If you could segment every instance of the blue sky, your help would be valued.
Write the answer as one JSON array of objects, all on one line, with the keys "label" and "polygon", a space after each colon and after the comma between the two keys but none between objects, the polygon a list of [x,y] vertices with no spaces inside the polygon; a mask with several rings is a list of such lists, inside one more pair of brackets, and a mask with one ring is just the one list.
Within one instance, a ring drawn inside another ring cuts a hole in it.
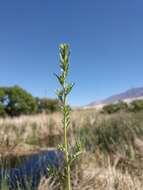
[{"label": "blue sky", "polygon": [[59,56],[58,47],[61,42],[67,42],[71,48],[71,64],[70,81],[77,83],[69,99],[71,104],[76,106],[88,104],[92,101],[101,99],[113,94],[123,91],[129,88],[143,86],[143,0],[52,0],[1,0],[0,3],[0,86],[8,86],[18,84],[36,96],[44,97],[42,96],[55,97],[55,91],[59,85],[52,73],[59,71]]}]

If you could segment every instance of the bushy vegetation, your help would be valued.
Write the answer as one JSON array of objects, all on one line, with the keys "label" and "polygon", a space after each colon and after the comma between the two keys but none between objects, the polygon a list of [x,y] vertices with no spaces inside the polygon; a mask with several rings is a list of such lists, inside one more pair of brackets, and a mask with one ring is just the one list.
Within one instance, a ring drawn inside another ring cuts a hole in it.
[{"label": "bushy vegetation", "polygon": [[59,111],[60,105],[59,100],[55,99],[42,98],[38,98],[36,99],[37,103],[37,112],[40,113],[44,113],[42,112],[47,113],[52,113],[58,111]]},{"label": "bushy vegetation", "polygon": [[129,106],[129,111],[135,112],[143,110],[143,100],[136,100],[132,102],[131,103]]},{"label": "bushy vegetation", "polygon": [[124,102],[121,101],[118,103],[105,105],[103,108],[103,112],[106,113],[110,114],[115,113],[121,111],[127,111],[128,109],[128,104]]},{"label": "bushy vegetation", "polygon": [[25,90],[18,86],[15,86],[11,87],[1,87],[0,90],[0,116],[9,116],[13,117],[14,116],[27,115],[45,112],[46,113],[57,111],[58,111],[59,107],[59,103],[58,100],[54,99],[42,98],[36,98],[34,97],[29,93]]},{"label": "bushy vegetation", "polygon": [[128,104],[125,102],[120,101],[117,103],[112,104],[108,104],[104,106],[102,112],[105,113],[106,113],[110,114],[120,112],[122,111],[127,112],[137,112],[143,110],[143,100],[136,100],[132,101],[132,102]]}]

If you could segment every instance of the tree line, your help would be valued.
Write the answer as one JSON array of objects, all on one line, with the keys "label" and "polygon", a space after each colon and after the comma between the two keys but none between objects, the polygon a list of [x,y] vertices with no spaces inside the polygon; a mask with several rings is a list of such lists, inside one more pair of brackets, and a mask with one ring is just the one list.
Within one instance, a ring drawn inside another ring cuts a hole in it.
[{"label": "tree line", "polygon": [[0,116],[6,117],[4,116],[9,116],[13,117],[14,116],[27,115],[45,112],[45,113],[49,113],[54,112],[59,110],[59,101],[56,99],[40,98],[32,96],[32,94],[31,94],[19,86],[14,86],[10,87],[0,87]]}]

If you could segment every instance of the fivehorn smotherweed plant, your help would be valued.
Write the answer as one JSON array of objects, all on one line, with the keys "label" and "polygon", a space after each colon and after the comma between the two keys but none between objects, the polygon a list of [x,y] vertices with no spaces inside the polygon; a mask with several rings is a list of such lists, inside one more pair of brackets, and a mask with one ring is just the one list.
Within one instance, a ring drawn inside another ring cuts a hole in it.
[{"label": "fivehorn smotherweed plant", "polygon": [[62,119],[63,127],[63,133],[64,135],[63,140],[63,144],[59,145],[58,148],[58,149],[64,153],[65,161],[65,174],[63,174],[64,176],[64,189],[67,190],[72,190],[71,181],[71,166],[72,164],[76,159],[79,155],[81,151],[81,146],[79,142],[76,143],[75,147],[73,147],[75,151],[73,154],[70,150],[68,137],[67,133],[70,126],[70,108],[67,101],[67,97],[72,90],[74,83],[68,83],[67,80],[68,75],[69,71],[69,54],[70,56],[69,46],[66,44],[61,44],[60,47],[60,62],[61,74],[56,76],[59,82],[61,87],[56,93],[61,103],[61,110],[63,114],[63,121]]}]

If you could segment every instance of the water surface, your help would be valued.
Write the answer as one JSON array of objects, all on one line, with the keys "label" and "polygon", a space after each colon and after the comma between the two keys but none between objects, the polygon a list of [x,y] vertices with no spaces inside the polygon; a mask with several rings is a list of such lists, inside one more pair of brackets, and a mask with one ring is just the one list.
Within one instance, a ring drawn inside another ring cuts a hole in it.
[{"label": "water surface", "polygon": [[0,171],[0,178],[1,184],[4,179],[6,179],[7,180],[9,187],[10,190],[14,190],[18,188],[18,184],[21,188],[22,189],[26,190],[28,189],[33,190],[34,188],[35,190],[38,185],[40,180],[43,176],[47,176],[48,178],[48,171],[47,169],[49,165],[51,165],[55,167],[59,167],[60,164],[62,159],[62,154],[61,152],[53,151],[43,151],[39,153],[29,156],[17,157],[13,157],[5,159],[2,159],[2,161]]}]

